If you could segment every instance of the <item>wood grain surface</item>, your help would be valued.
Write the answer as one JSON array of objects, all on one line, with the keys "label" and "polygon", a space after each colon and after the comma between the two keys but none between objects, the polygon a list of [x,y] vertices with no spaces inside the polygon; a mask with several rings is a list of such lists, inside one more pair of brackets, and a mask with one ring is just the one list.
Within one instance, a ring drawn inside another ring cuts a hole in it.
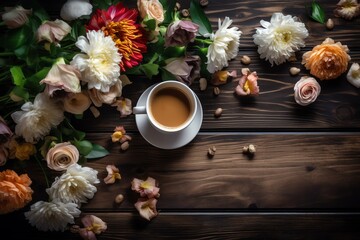
[{"label": "wood grain surface", "polygon": [[[187,145],[175,150],[161,150],[147,143],[139,132],[133,115],[122,119],[114,107],[106,106],[100,109],[100,118],[94,118],[90,112],[86,112],[83,120],[73,120],[74,125],[87,133],[88,139],[107,148],[111,153],[104,158],[88,161],[85,165],[96,169],[100,180],[95,197],[81,207],[82,215],[93,214],[107,222],[109,230],[96,237],[100,240],[109,239],[340,239],[359,239],[360,210],[360,90],[349,83],[344,74],[336,80],[320,81],[321,93],[316,102],[306,107],[298,106],[294,100],[294,84],[302,77],[310,74],[301,64],[302,55],[329,36],[350,48],[351,63],[360,61],[360,18],[349,21],[334,16],[333,11],[338,1],[317,0],[325,10],[327,17],[334,19],[335,27],[331,32],[325,26],[310,19],[306,13],[305,4],[311,5],[311,1],[281,1],[277,0],[259,1],[210,0],[208,6],[204,8],[214,30],[216,30],[218,18],[230,17],[242,32],[238,57],[231,61],[227,70],[235,70],[241,76],[241,68],[248,67],[259,74],[260,95],[252,98],[240,98],[234,95],[235,79],[231,79],[224,85],[219,86],[221,93],[218,97],[213,95],[213,86],[209,85],[205,91],[200,91],[198,80],[191,87],[199,98],[203,108],[204,119],[199,134]],[[299,17],[305,24],[309,32],[305,47],[296,54],[297,61],[272,67],[269,63],[259,58],[252,36],[262,19],[269,21],[273,12],[281,12]],[[158,203],[159,216],[150,222],[141,219],[134,207],[137,197],[130,187],[131,179],[136,178],[145,179],[150,176],[158,180],[161,194]],[[28,210],[28,206],[14,213],[0,216],[0,230],[9,230],[13,239],[81,239],[68,231],[62,233],[43,233],[30,226],[22,214]],[[32,203],[48,198],[45,192],[47,186],[40,168],[36,162],[23,162],[11,161],[6,165],[20,173],[28,173],[33,182],[32,187],[35,191]],[[145,89],[160,80],[134,76],[129,76],[133,83],[123,88],[123,96],[132,100],[134,106]],[[129,150],[122,151],[119,145],[110,141],[114,126],[123,125],[132,138]],[[122,180],[107,186],[102,180],[106,175],[105,166],[114,163],[120,170]],[[55,14],[64,1],[48,2],[43,1],[45,7]],[[242,154],[242,147],[248,144],[256,144],[257,150],[253,156]],[[121,205],[114,204],[114,197],[120,193],[126,198]],[[288,69],[294,66],[302,70],[298,76],[291,76]],[[217,146],[215,157],[208,158],[207,151],[210,146]],[[239,60],[244,55],[248,55],[252,61],[247,67]],[[214,118],[214,110],[219,107],[224,108],[221,118]],[[46,169],[47,175],[51,182],[59,173]],[[124,1],[128,6],[136,6],[136,1]],[[180,1],[183,6],[188,6],[189,1]]]}]

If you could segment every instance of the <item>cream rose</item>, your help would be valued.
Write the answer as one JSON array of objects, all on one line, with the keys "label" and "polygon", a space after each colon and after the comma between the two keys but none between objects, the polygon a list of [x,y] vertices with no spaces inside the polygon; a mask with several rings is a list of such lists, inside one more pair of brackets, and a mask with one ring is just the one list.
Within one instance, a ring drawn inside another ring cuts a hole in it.
[{"label": "cream rose", "polygon": [[65,170],[71,165],[78,162],[79,158],[79,152],[77,148],[69,142],[65,142],[63,143],[59,143],[57,144],[48,150],[46,157],[47,164],[49,168],[57,171],[61,171]]},{"label": "cream rose", "polygon": [[320,93],[321,89],[320,85],[319,84],[315,79],[311,77],[307,76],[303,77],[295,84],[294,89],[295,92],[294,97],[296,102],[300,105],[305,106],[310,104],[314,102],[317,98]]},{"label": "cream rose", "polygon": [[151,19],[155,19],[158,24],[163,22],[164,20],[164,10],[162,4],[157,0],[138,0],[137,3],[138,9],[140,13],[140,15],[143,19],[147,16]]}]

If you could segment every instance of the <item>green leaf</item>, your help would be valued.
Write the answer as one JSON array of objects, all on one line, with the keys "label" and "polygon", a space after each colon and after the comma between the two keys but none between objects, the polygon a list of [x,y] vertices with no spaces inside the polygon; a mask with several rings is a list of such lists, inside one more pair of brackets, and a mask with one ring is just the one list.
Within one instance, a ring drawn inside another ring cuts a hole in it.
[{"label": "green leaf", "polygon": [[146,30],[150,31],[154,31],[156,29],[157,23],[156,25],[156,20],[154,19],[149,19],[146,17],[143,21],[144,25],[145,23],[146,29]]},{"label": "green leaf", "polygon": [[164,56],[168,57],[168,58],[172,57],[170,58],[177,57],[182,57],[184,56],[186,51],[186,47],[167,47],[164,52]]},{"label": "green leaf", "polygon": [[326,19],[325,18],[325,12],[323,8],[317,3],[314,1],[313,0],[312,5],[311,18],[316,21],[320,23],[324,24]]},{"label": "green leaf", "polygon": [[26,79],[22,71],[21,67],[17,66],[15,66],[10,68],[11,76],[12,74],[13,83],[17,86],[23,87],[26,81]]},{"label": "green leaf", "polygon": [[212,33],[212,28],[210,23],[205,13],[197,0],[191,0],[190,5],[190,15],[192,19],[193,22],[199,25],[199,34],[203,35],[208,33]]},{"label": "green leaf", "polygon": [[176,0],[170,0],[167,5],[165,9],[165,6],[163,5],[165,11],[164,16],[164,21],[162,23],[163,25],[167,25],[171,23],[172,21],[173,23],[175,4],[176,6]]},{"label": "green leaf", "polygon": [[109,153],[105,148],[97,144],[93,144],[93,148],[91,152],[88,155],[84,156],[88,159],[100,158],[108,155]]},{"label": "green leaf", "polygon": [[165,69],[163,68],[161,68],[161,77],[162,81],[172,80],[176,80],[176,77],[171,73]]},{"label": "green leaf", "polygon": [[22,27],[11,31],[10,30],[6,36],[2,36],[4,37],[3,44],[5,48],[10,50],[14,50],[27,43],[33,35],[31,31],[30,27],[29,27],[25,25]]},{"label": "green leaf", "polygon": [[84,156],[88,155],[93,149],[93,147],[92,143],[86,140],[80,140],[82,141],[75,140],[71,143],[76,146],[79,151],[80,154]]},{"label": "green leaf", "polygon": [[144,64],[140,66],[140,70],[150,79],[154,76],[158,74],[159,74],[159,66],[158,64],[148,63],[146,64]]},{"label": "green leaf", "polygon": [[43,90],[45,86],[45,85],[40,84],[40,81],[44,79],[47,75],[50,70],[50,67],[45,67],[33,75],[28,78],[25,84],[25,88],[26,87],[32,92],[35,94]]}]

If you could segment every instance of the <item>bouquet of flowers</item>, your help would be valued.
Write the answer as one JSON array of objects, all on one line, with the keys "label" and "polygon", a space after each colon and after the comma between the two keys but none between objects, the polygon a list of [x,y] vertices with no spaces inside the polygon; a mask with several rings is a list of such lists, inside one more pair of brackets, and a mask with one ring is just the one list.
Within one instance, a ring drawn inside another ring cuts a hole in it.
[{"label": "bouquet of flowers", "polygon": [[[219,18],[219,27],[214,33],[199,1],[192,0],[189,9],[182,9],[176,1],[156,0],[138,0],[137,5],[132,8],[127,6],[127,1],[77,0],[68,0],[62,7],[56,17],[50,16],[39,4],[10,6],[5,6],[1,12],[2,21],[1,30],[4,36],[0,41],[0,83],[1,87],[0,98],[0,167],[5,168],[9,159],[38,161],[41,167],[43,159],[49,169],[62,173],[46,190],[49,196],[49,201],[40,201],[32,205],[30,211],[24,214],[31,224],[44,231],[63,230],[79,216],[81,204],[92,198],[96,191],[95,184],[99,183],[96,170],[81,166],[87,159],[103,157],[110,153],[104,148],[87,140],[85,133],[74,128],[70,121],[74,118],[81,119],[85,111],[90,110],[96,118],[100,115],[98,108],[105,104],[116,107],[122,118],[132,113],[131,101],[122,96],[123,87],[130,83],[131,76],[140,75],[165,80],[176,79],[189,85],[201,77],[211,78],[212,74],[222,76],[218,72],[228,65],[229,61],[237,56],[241,32],[237,27],[231,27],[232,21],[227,16],[222,22]],[[0,172],[0,196],[1,200],[0,213],[5,214],[24,207],[32,200],[31,180],[26,173],[19,175],[10,169]],[[103,231],[107,225],[92,215],[83,220],[85,228],[79,232],[85,236]],[[124,129],[114,132],[113,139],[119,141],[127,140]],[[156,211],[152,211],[152,215],[140,214],[150,220]],[[94,230],[88,232],[89,226],[99,226]],[[133,187],[139,191],[143,191],[141,187]],[[149,201],[156,202],[152,196]]]}]

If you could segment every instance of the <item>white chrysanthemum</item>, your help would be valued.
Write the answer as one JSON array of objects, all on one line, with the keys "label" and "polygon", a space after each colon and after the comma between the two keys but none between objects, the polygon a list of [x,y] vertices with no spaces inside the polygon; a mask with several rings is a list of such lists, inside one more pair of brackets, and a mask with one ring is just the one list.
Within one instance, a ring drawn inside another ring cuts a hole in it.
[{"label": "white chrysanthemum", "polygon": [[63,203],[56,199],[50,202],[39,201],[32,205],[30,211],[25,212],[25,216],[29,221],[31,225],[36,227],[39,231],[64,231],[68,224],[74,224],[74,217],[79,217],[81,211],[77,207],[76,203]]},{"label": "white chrysanthemum", "polygon": [[64,174],[56,178],[51,187],[46,189],[46,191],[49,195],[51,200],[57,198],[61,201],[65,203],[71,202],[76,203],[79,207],[82,203],[86,203],[88,199],[92,199],[97,190],[97,188],[88,181],[82,176],[74,176],[69,173],[64,173]]},{"label": "white chrysanthemum", "polygon": [[25,139],[26,142],[34,143],[49,133],[52,127],[55,127],[63,121],[64,116],[62,107],[57,104],[54,99],[49,98],[45,93],[39,93],[35,98],[34,103],[28,102],[21,106],[22,111],[18,111],[14,112],[11,116],[16,124],[15,131],[16,135],[21,136]]},{"label": "white chrysanthemum", "polygon": [[97,177],[98,171],[95,170],[89,167],[83,167],[78,164],[73,164],[67,168],[67,173],[69,173],[73,176],[81,176],[87,180],[91,184],[95,184],[100,183],[99,179]]},{"label": "white chrysanthemum", "polygon": [[285,16],[281,13],[274,13],[271,18],[270,22],[265,21],[261,19],[260,23],[263,28],[257,28],[256,32],[253,36],[255,45],[258,45],[258,53],[260,54],[260,58],[268,60],[273,66],[274,62],[277,66],[278,65],[284,62],[295,53],[294,52],[305,46],[305,42],[304,39],[308,36],[308,32],[304,24],[298,20],[298,18],[287,15]]},{"label": "white chrysanthemum", "polygon": [[205,34],[205,36],[210,38],[213,42],[209,45],[207,56],[207,69],[210,73],[214,73],[216,71],[220,70],[224,67],[228,67],[228,61],[236,57],[238,53],[238,49],[240,44],[240,36],[242,32],[236,27],[229,28],[232,22],[229,17],[225,17],[225,18],[222,24],[220,18],[218,24],[219,28],[215,33],[209,34]]},{"label": "white chrysanthemum", "polygon": [[71,64],[79,69],[82,75],[82,80],[88,83],[88,89],[95,88],[103,92],[108,92],[110,87],[116,83],[119,79],[120,73],[120,66],[121,56],[114,42],[110,36],[105,36],[102,31],[88,31],[86,39],[84,36],[80,36],[75,44],[80,50],[86,54],[81,53],[74,56]]},{"label": "white chrysanthemum", "polygon": [[82,167],[78,164],[74,164],[69,166],[66,172],[59,177],[57,177],[50,188],[46,189],[46,191],[49,195],[51,199],[58,199],[65,203],[70,202],[77,203],[80,207],[81,203],[86,203],[88,199],[92,199],[97,190],[97,189],[93,184],[100,182],[97,176],[97,171],[92,169],[88,167]]}]

